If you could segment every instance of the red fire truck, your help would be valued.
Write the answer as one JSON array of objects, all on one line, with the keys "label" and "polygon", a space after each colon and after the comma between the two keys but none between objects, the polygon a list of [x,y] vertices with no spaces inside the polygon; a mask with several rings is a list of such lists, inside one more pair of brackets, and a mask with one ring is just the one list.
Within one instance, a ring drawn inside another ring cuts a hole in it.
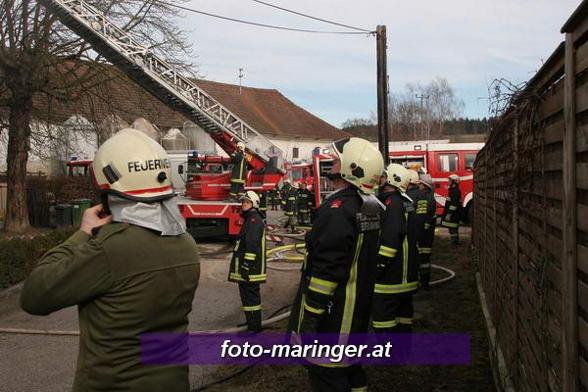
[{"label": "red fire truck", "polygon": [[438,213],[442,212],[448,193],[448,175],[457,174],[460,178],[460,186],[462,197],[463,214],[464,218],[468,218],[473,210],[473,166],[478,151],[483,147],[485,143],[451,143],[447,140],[439,140],[423,142],[407,142],[391,143],[390,150],[390,162],[401,164],[408,168],[421,169],[432,176]]},{"label": "red fire truck", "polygon": [[[433,179],[438,214],[442,213],[448,191],[448,175],[453,174],[459,175],[461,180],[460,185],[462,196],[462,204],[464,208],[464,218],[468,218],[473,206],[473,165],[478,151],[483,147],[485,143],[451,143],[447,140],[435,140],[424,142],[395,142],[390,144],[390,162],[401,164],[408,168],[419,169],[430,174]],[[303,180],[309,185],[309,189],[313,188],[315,184],[319,183],[320,192],[316,192],[316,205],[320,205],[321,195],[330,192],[324,175],[332,165],[332,156],[324,149],[318,154],[314,154],[312,163],[300,163],[291,165],[288,169],[288,176],[294,185]]]}]

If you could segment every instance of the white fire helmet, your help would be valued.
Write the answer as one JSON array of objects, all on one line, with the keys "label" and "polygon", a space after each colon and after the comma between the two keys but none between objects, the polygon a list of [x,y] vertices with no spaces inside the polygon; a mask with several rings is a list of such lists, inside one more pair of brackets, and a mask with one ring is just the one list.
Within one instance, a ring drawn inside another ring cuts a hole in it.
[{"label": "white fire helmet", "polygon": [[431,189],[433,189],[433,182],[432,177],[428,174],[421,174],[420,177],[420,183]]},{"label": "white fire helmet", "polygon": [[419,176],[418,172],[412,169],[408,169],[409,174],[410,178],[410,184],[415,184],[415,185],[419,183]]},{"label": "white fire helmet", "polygon": [[254,208],[258,209],[260,204],[260,199],[256,192],[250,190],[246,192],[240,198],[241,201],[246,200],[250,201],[252,203],[253,207]]},{"label": "white fire helmet", "polygon": [[243,151],[245,151],[245,144],[242,142],[238,142],[237,145],[238,150]]},{"label": "white fire helmet", "polygon": [[167,199],[175,195],[171,180],[171,172],[169,159],[167,153],[160,144],[140,131],[126,128],[118,132],[102,144],[96,153],[91,167],[93,179],[100,192],[114,194],[124,198],[136,201],[151,202]]},{"label": "white fire helmet", "polygon": [[458,182],[460,181],[460,177],[456,174],[452,174],[447,177],[451,180],[456,181],[454,182]]},{"label": "white fire helmet", "polygon": [[341,178],[350,183],[366,194],[370,194],[374,193],[379,183],[379,179],[384,168],[384,162],[381,154],[369,141],[355,137],[350,137],[339,140],[333,143],[332,146],[340,161],[341,167],[340,172]]},{"label": "white fire helmet", "polygon": [[387,175],[387,184],[388,184],[398,189],[404,193],[406,192],[410,181],[410,174],[408,169],[401,165],[392,163],[388,166],[386,171]]}]

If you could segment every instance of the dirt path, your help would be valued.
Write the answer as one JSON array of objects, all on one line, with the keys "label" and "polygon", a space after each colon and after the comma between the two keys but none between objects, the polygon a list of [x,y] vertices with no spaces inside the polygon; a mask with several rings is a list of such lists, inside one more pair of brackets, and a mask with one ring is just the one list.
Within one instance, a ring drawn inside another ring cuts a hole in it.
[{"label": "dirt path", "polygon": [[[438,231],[433,258],[434,263],[454,270],[458,276],[453,281],[434,287],[428,292],[419,292],[415,299],[415,331],[426,332],[462,332],[470,334],[472,347],[472,362],[471,366],[368,367],[369,391],[405,391],[426,392],[430,391],[467,392],[495,391],[488,354],[488,343],[484,320],[477,293],[475,277],[475,267],[472,263],[471,252],[469,248],[469,229],[463,229],[462,245],[455,247],[451,246],[444,229]],[[211,386],[207,391],[224,391],[228,390],[251,391],[304,391],[308,389],[305,371],[300,367],[259,366],[250,368],[239,375],[219,384]],[[242,367],[229,367],[216,370],[215,378],[221,379],[243,369]],[[433,270],[433,279],[443,277],[444,273]]]}]

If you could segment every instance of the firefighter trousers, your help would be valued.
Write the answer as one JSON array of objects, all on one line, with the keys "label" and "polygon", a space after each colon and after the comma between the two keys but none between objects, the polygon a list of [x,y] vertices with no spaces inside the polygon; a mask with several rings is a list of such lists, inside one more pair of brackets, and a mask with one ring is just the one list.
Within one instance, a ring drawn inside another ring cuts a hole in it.
[{"label": "firefighter trousers", "polygon": [[246,316],[247,328],[249,331],[256,332],[262,330],[261,321],[262,316],[261,309],[260,284],[256,283],[243,283],[239,283],[239,291],[242,304],[242,308]]},{"label": "firefighter trousers", "polygon": [[412,326],[414,313],[413,300],[414,291],[404,293],[388,294],[375,293],[373,298],[372,311],[372,325],[375,332],[384,333],[393,333],[412,332]]},{"label": "firefighter trousers", "polygon": [[449,230],[451,241],[451,243],[455,245],[458,244],[459,244],[459,226],[455,227],[450,227]]},{"label": "firefighter trousers", "polygon": [[419,240],[419,278],[421,287],[428,289],[430,280],[431,270],[431,262],[430,262],[435,233],[435,225],[433,224],[427,223],[420,239]]},{"label": "firefighter trousers", "polygon": [[314,392],[360,392],[367,391],[367,379],[363,368],[359,365],[355,365],[347,367],[340,367],[336,368],[314,365],[306,366],[308,372],[311,389]]},{"label": "firefighter trousers", "polygon": [[297,215],[298,221],[298,225],[304,226],[310,224],[310,211],[308,210],[299,210]]}]

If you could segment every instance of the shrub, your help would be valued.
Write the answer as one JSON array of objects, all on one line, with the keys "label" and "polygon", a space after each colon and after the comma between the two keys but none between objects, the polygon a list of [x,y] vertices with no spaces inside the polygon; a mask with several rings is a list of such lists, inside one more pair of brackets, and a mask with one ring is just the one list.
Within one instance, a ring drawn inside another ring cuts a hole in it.
[{"label": "shrub", "polygon": [[35,266],[42,255],[49,250],[64,241],[72,234],[73,230],[56,230],[46,234],[40,234],[33,237],[16,237],[9,239],[4,239],[0,240],[0,289],[7,288],[24,280],[28,276]]}]

